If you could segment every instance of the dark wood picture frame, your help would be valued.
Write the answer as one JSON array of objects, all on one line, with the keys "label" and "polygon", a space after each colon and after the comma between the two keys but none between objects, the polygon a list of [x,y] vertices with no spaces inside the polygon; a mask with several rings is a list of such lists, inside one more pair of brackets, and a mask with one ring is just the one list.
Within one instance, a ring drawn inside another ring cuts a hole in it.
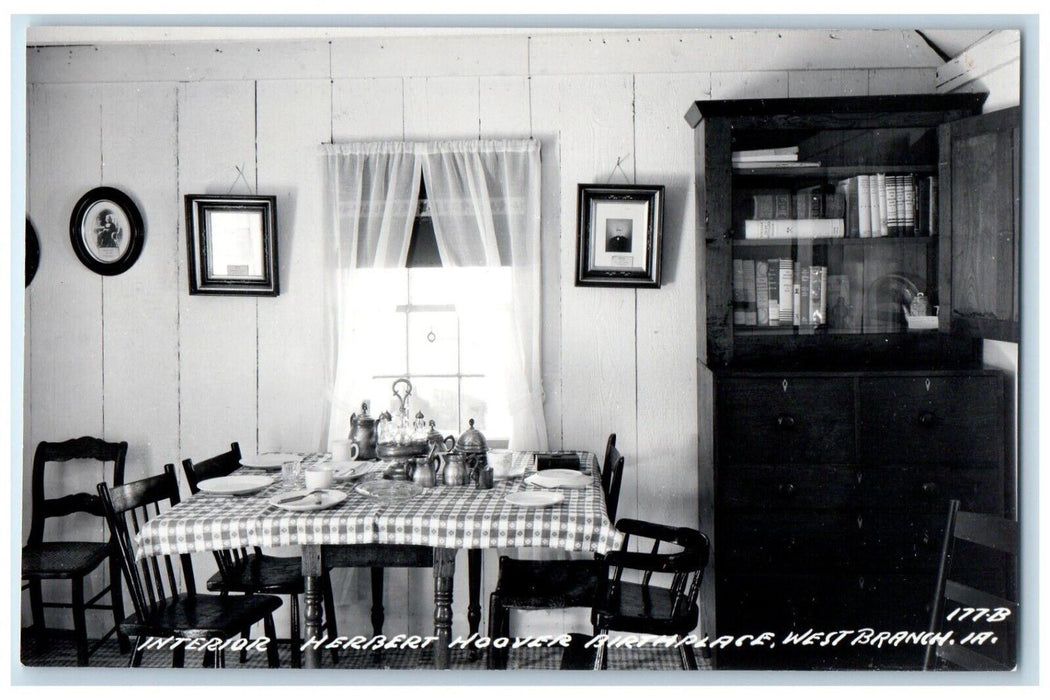
[{"label": "dark wood picture frame", "polygon": [[661,284],[662,239],[664,186],[579,184],[578,189],[577,251],[575,286],[643,288],[659,288]]},{"label": "dark wood picture frame", "polygon": [[185,197],[190,295],[275,296],[279,294],[276,196],[190,194]]},{"label": "dark wood picture frame", "polygon": [[131,198],[120,190],[110,187],[97,187],[82,196],[75,205],[70,220],[70,239],[77,258],[89,269],[101,275],[111,276],[121,274],[132,267],[141,253],[144,244],[145,228],[141,214]]}]

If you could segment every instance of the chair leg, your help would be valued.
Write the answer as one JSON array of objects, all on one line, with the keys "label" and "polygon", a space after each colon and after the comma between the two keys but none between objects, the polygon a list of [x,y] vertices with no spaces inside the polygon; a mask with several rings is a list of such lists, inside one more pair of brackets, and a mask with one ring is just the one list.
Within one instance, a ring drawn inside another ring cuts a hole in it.
[{"label": "chair leg", "polygon": [[372,597],[371,620],[374,636],[381,635],[385,617],[383,603],[384,571],[383,567],[371,567],[371,593]]},{"label": "chair leg", "polygon": [[[381,567],[371,567],[370,573],[371,579],[371,592],[372,598],[371,619],[373,630],[373,636],[377,637],[381,635],[385,618],[384,613],[383,597],[384,579],[384,569]],[[379,664],[382,658],[382,649],[375,649],[372,654],[373,662]]]},{"label": "chair leg", "polygon": [[44,615],[43,599],[42,594],[42,582],[38,579],[30,579],[28,583],[29,587],[31,612],[33,624],[33,632],[39,644],[46,644],[48,637],[46,630],[46,623]]},{"label": "chair leg", "polygon": [[[488,626],[490,640],[503,636],[509,636],[509,611],[504,608],[498,595],[494,592],[490,597],[490,604]],[[487,651],[487,668],[492,670],[507,669],[508,653],[506,649],[496,649],[490,645]]]},{"label": "chair leg", "polygon": [[299,613],[299,600],[297,594],[290,594],[290,615],[291,621],[290,632],[291,654],[291,662],[293,668],[302,668],[301,649],[302,643],[301,639]]},{"label": "chair leg", "polygon": [[[338,632],[334,599],[334,595],[331,581],[330,572],[327,570],[323,572],[321,579],[325,622],[324,629],[332,640],[338,638]],[[331,652],[333,663],[338,664],[339,661],[338,650],[334,648],[329,651]]]},{"label": "chair leg", "polygon": [[140,666],[142,661],[143,651],[141,648],[142,642],[142,636],[136,636],[132,648],[129,663],[129,667],[135,668]]},{"label": "chair leg", "polygon": [[123,576],[119,562],[117,553],[111,552],[109,557],[110,579],[110,590],[111,602],[119,648],[122,653],[128,653],[129,641],[127,635],[120,631],[120,626],[124,618],[123,591],[122,587],[123,583],[122,576]]},{"label": "chair leg", "polygon": [[[240,649],[238,660],[241,665],[245,665],[247,660],[247,653],[245,649]],[[246,628],[241,630],[240,634],[242,638],[246,639],[250,639],[250,628]],[[276,640],[273,641],[276,643]]]},{"label": "chair leg", "polygon": [[679,647],[682,658],[684,670],[698,670],[698,665],[694,650],[690,645],[684,645]]},{"label": "chair leg", "polygon": [[[608,667],[608,660],[607,656],[606,645],[602,644],[596,646],[596,650],[594,670],[606,670]],[[602,629],[598,634],[608,635],[608,629]]]},{"label": "chair leg", "polygon": [[[482,549],[469,549],[468,554],[468,585],[469,591],[467,615],[468,619],[468,631],[471,636],[479,631],[481,615],[480,597],[481,593]],[[479,653],[477,646],[473,646],[469,652],[469,658],[472,662],[477,660]]]},{"label": "chair leg", "polygon": [[82,577],[72,579],[72,608],[77,654],[77,666],[87,666],[89,654],[88,647],[84,600],[84,581]]},{"label": "chair leg", "polygon": [[280,664],[276,632],[272,615],[267,615],[264,619],[264,633],[271,642],[267,646],[267,652],[268,664],[270,668],[279,668]]},{"label": "chair leg", "polygon": [[172,668],[184,668],[185,664],[185,650],[183,646],[178,646],[172,650]]},{"label": "chair leg", "polygon": [[212,650],[205,650],[203,655],[202,666],[204,668],[216,668],[216,653]]}]

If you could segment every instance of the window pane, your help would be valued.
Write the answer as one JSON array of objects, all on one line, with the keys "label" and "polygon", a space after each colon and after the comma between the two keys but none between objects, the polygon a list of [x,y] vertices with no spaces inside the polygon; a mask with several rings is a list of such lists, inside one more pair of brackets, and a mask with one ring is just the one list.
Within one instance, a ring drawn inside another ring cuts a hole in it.
[{"label": "window pane", "polygon": [[459,332],[456,312],[413,311],[408,314],[408,360],[409,372],[413,375],[437,374],[454,375],[458,373]]},{"label": "window pane", "polygon": [[462,378],[462,423],[465,430],[471,417],[475,420],[475,425],[485,436],[488,441],[510,439],[511,423],[503,383],[496,378]]},{"label": "window pane", "polygon": [[415,377],[411,378],[413,386],[413,393],[411,403],[411,415],[414,416],[416,412],[422,411],[427,420],[435,420],[437,429],[445,435],[452,434],[458,435],[458,381],[454,378]]}]

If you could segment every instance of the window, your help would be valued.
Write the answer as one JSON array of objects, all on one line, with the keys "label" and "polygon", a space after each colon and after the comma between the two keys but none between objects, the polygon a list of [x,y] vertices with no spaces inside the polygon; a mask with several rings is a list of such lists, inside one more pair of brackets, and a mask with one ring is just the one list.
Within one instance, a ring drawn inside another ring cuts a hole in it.
[{"label": "window", "polygon": [[425,187],[423,183],[408,254],[408,268],[358,270],[358,277],[371,288],[358,286],[354,298],[365,304],[375,302],[375,313],[367,314],[370,351],[361,360],[367,363],[366,396],[372,398],[374,414],[397,407],[390,388],[397,377],[408,377],[413,385],[410,412],[422,411],[445,434],[460,434],[472,418],[492,446],[506,446],[512,427],[502,362],[511,354],[510,293],[510,267],[443,267],[428,210]]}]

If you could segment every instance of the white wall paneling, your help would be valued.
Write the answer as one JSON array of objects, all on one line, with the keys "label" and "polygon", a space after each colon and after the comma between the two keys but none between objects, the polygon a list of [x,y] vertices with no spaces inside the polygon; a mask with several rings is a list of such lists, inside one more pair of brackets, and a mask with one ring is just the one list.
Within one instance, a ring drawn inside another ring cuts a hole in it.
[{"label": "white wall paneling", "polygon": [[[189,42],[52,46],[29,49],[29,212],[41,238],[43,263],[27,295],[26,478],[37,441],[93,434],[131,442],[128,478],[154,472],[165,463],[217,454],[236,439],[246,454],[261,449],[315,450],[319,445],[324,392],[321,299],[321,173],[317,145],[324,141],[535,137],[542,146],[542,357],[546,415],[551,447],[603,451],[607,434],[616,432],[627,462],[620,514],[695,525],[705,494],[695,466],[710,460],[709,394],[697,396],[696,259],[692,135],[682,116],[692,100],[931,91],[939,61],[915,33],[902,31],[754,30],[541,31],[531,32],[349,36],[327,39]],[[188,294],[183,197],[187,193],[277,194],[282,294],[276,298],[192,297]],[[666,185],[664,285],[660,290],[591,289],[574,287],[577,184],[608,181]],[[148,227],[143,256],[128,273],[104,280],[79,265],[68,243],[68,217],[78,196],[101,183],[117,185],[137,199]],[[426,631],[433,623],[431,572],[396,570],[387,573],[387,631]],[[343,630],[368,631],[369,576],[363,571],[338,573],[336,585]],[[589,629],[585,612],[530,615],[513,626],[520,632]],[[459,557],[455,584],[454,634],[466,632],[466,556]],[[90,490],[102,475],[95,470],[81,478],[55,479],[51,487]],[[497,552],[487,552],[483,609],[494,581]],[[210,556],[195,557],[199,579],[214,570]]]}]

